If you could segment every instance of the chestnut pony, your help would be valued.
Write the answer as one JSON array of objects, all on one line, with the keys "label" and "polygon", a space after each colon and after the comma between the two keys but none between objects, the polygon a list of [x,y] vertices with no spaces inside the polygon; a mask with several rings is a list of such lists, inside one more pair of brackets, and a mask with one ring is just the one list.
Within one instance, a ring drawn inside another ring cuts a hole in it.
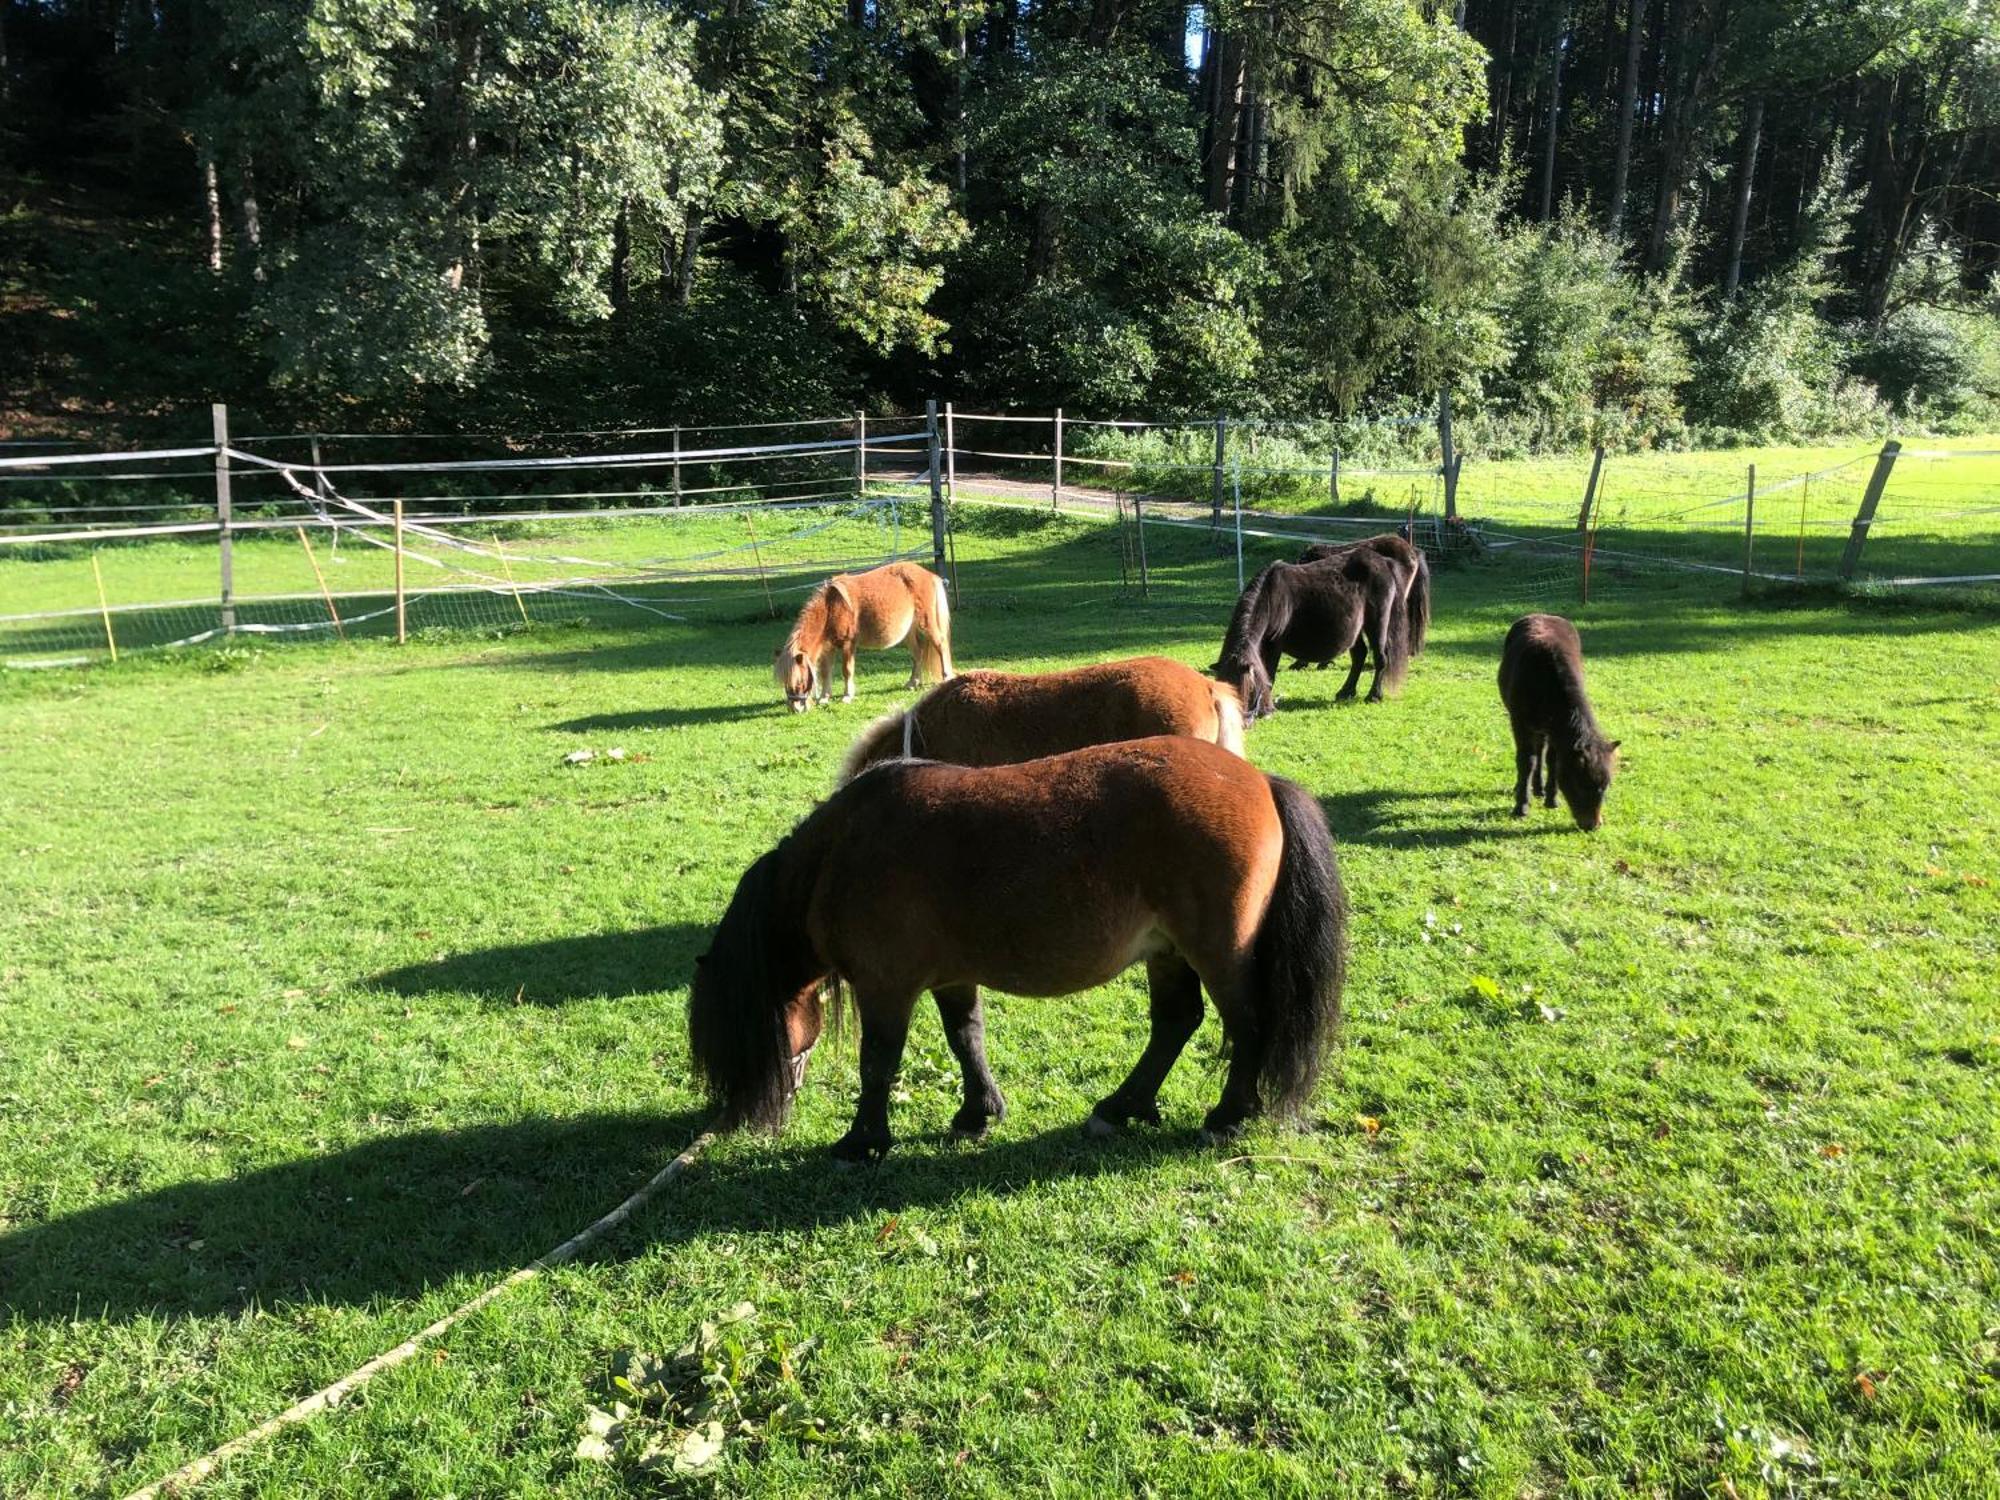
[{"label": "chestnut pony", "polygon": [[1422,550],[1400,533],[1383,533],[1348,543],[1318,543],[1307,546],[1297,560],[1301,563],[1344,561],[1356,551],[1374,552],[1401,564],[1407,572],[1402,602],[1411,657],[1423,653],[1431,616],[1429,563]]},{"label": "chestnut pony", "polygon": [[1409,635],[1402,603],[1407,591],[1406,569],[1400,562],[1374,551],[1356,550],[1339,560],[1307,564],[1271,563],[1258,573],[1239,596],[1213,671],[1218,679],[1238,688],[1247,717],[1253,720],[1276,710],[1272,683],[1283,655],[1293,656],[1295,666],[1325,665],[1343,653],[1349,654],[1351,670],[1335,701],[1351,700],[1372,647],[1375,673],[1366,699],[1381,702],[1385,686],[1400,684],[1409,663]]},{"label": "chestnut pony", "polygon": [[971,670],[932,690],[905,712],[887,715],[865,730],[850,749],[839,779],[844,783],[875,762],[914,755],[968,767],[1010,764],[1100,744],[1171,734],[1205,740],[1242,755],[1244,713],[1235,691],[1181,663],[1155,655],[1036,675]]},{"label": "chestnut pony", "polygon": [[1151,1037],[1128,1077],[1095,1107],[1089,1124],[1099,1132],[1158,1118],[1157,1089],[1203,1017],[1203,987],[1217,1007],[1232,1054],[1220,1099],[1205,1119],[1210,1137],[1226,1137],[1259,1112],[1290,1113],[1308,1097],[1339,1010],[1344,974],[1345,903],[1330,832],[1311,795],[1216,746],[1185,737],[1153,737],[1004,767],[970,768],[903,759],[874,767],[838,790],[745,872],[693,976],[689,1008],[691,1058],[726,1127],[781,1127],[822,1021],[822,993],[845,985],[860,1016],[860,1098],[852,1127],[833,1149],[840,1160],[869,1160],[891,1148],[888,1103],[918,995],[931,990],[964,1081],[953,1130],[976,1137],[1005,1111],[984,1054],[981,984],[1028,996],[1067,996],[1101,984],[1143,958],[1151,992]]},{"label": "chestnut pony", "polygon": [[832,656],[839,652],[844,676],[844,703],[854,699],[854,660],[856,648],[885,649],[909,640],[913,666],[907,686],[915,687],[925,680],[948,680],[953,674],[950,643],[950,605],[944,580],[913,563],[897,562],[862,573],[835,575],[806,601],[790,633],[774,655],[774,674],[794,712],[804,712],[816,701],[830,701],[829,669]]}]

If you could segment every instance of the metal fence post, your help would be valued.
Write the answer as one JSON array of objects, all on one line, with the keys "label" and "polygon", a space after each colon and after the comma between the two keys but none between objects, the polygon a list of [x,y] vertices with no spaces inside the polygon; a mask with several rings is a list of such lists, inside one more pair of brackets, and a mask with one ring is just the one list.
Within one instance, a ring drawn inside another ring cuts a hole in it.
[{"label": "metal fence post", "polygon": [[1212,526],[1219,526],[1221,517],[1224,481],[1224,470],[1227,440],[1227,420],[1225,415],[1218,415],[1214,420],[1214,437],[1212,487]]},{"label": "metal fence post", "polygon": [[941,577],[946,569],[945,513],[940,436],[937,400],[926,400],[926,430],[931,496],[930,504],[933,551],[933,570]]},{"label": "metal fence post", "polygon": [[672,498],[674,506],[679,507],[683,502],[682,472],[680,456],[681,450],[681,427],[677,424],[673,427],[672,438],[673,461],[672,466]]},{"label": "metal fence post", "polygon": [[1450,393],[1447,387],[1440,390],[1438,422],[1441,452],[1441,471],[1443,479],[1445,514],[1446,521],[1457,520],[1457,488],[1459,469],[1453,437]]},{"label": "metal fence post", "polygon": [[396,638],[399,645],[407,644],[404,566],[404,500],[398,496],[393,502],[394,585]]},{"label": "metal fence post", "polygon": [[943,449],[945,465],[945,498],[948,505],[955,502],[955,460],[956,456],[954,415],[952,402],[946,402],[944,406],[944,428]]},{"label": "metal fence post", "polygon": [[1063,477],[1064,428],[1063,409],[1059,406],[1054,409],[1054,436],[1052,492],[1052,509],[1059,508]]},{"label": "metal fence post", "polygon": [[1751,584],[1754,538],[1754,509],[1756,489],[1756,467],[1753,462],[1747,466],[1746,493],[1746,508],[1744,528],[1744,548],[1742,578],[1742,597],[1748,598]]},{"label": "metal fence post", "polygon": [[857,410],[856,417],[857,445],[856,450],[856,478],[858,498],[866,500],[867,476],[866,452],[867,436],[866,415],[865,410]]},{"label": "metal fence post", "polygon": [[1149,598],[1149,577],[1143,527],[1142,497],[1136,491],[1132,498],[1138,561],[1142,598]]},{"label": "metal fence post", "polygon": [[1871,526],[1891,472],[1901,448],[1898,440],[1890,439],[1884,443],[1856,514],[1840,565],[1839,575],[1842,580],[1851,580],[1856,569]]},{"label": "metal fence post", "polygon": [[216,402],[212,407],[212,426],[215,449],[215,499],[219,546],[220,584],[220,624],[224,632],[233,633],[237,625],[233,594],[233,552],[231,479],[229,445],[228,412],[226,404]]},{"label": "metal fence post", "polygon": [[1577,524],[1577,530],[1580,536],[1588,530],[1605,456],[1605,450],[1601,445],[1594,449],[1593,461],[1582,501]]},{"label": "metal fence post", "polygon": [[1240,459],[1235,462],[1233,474],[1234,533],[1237,588],[1240,595],[1244,587],[1244,565],[1243,558]]}]

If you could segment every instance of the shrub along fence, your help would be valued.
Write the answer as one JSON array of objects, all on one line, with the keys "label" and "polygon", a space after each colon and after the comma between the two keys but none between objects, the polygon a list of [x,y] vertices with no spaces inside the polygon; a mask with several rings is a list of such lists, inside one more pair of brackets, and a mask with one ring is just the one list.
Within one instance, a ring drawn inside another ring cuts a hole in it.
[{"label": "shrub along fence", "polygon": [[0,661],[10,666],[69,665],[151,648],[452,629],[499,631],[588,619],[717,620],[784,616],[829,573],[914,556],[976,590],[988,535],[1040,515],[1077,530],[1078,570],[1149,603],[1226,601],[1255,569],[1308,543],[1401,527],[1434,554],[1494,569],[1524,600],[1557,606],[1662,577],[1739,592],[1833,583],[1872,589],[2000,590],[2000,448],[1911,448],[1893,441],[1828,462],[1826,449],[1487,460],[1454,449],[1448,399],[1433,413],[1370,426],[1213,419],[1152,422],[930,407],[922,414],[513,436],[452,434],[284,434],[232,438],[221,406],[206,443],[120,454],[0,446]]}]

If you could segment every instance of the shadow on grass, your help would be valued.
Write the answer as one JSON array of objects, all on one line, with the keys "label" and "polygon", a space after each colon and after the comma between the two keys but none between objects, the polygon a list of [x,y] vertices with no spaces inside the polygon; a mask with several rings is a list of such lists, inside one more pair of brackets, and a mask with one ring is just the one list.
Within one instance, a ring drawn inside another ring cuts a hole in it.
[{"label": "shadow on grass", "polygon": [[789,711],[783,698],[774,691],[767,701],[678,708],[669,707],[590,715],[547,725],[549,731],[582,734],[602,732],[639,731],[787,716]]},{"label": "shadow on grass", "polygon": [[561,938],[450,954],[434,962],[410,965],[373,976],[366,983],[411,997],[466,993],[493,1002],[556,1005],[578,1000],[651,994],[679,985],[693,969],[694,958],[707,948],[712,926],[677,923],[650,928]]},{"label": "shadow on grass", "polygon": [[[414,1131],[216,1181],[175,1185],[0,1237],[0,1318],[199,1316],[299,1302],[357,1305],[418,1295],[457,1275],[495,1276],[530,1261],[618,1202],[681,1150],[702,1125],[699,1115],[632,1113],[526,1120],[447,1131]],[[1195,1130],[1138,1133],[1105,1141],[1088,1136],[1078,1123],[1027,1136],[935,1151],[907,1148],[869,1171],[838,1172],[821,1142],[771,1145],[742,1163],[698,1167],[643,1215],[599,1244],[595,1257],[615,1259],[647,1244],[681,1245],[715,1234],[803,1230],[888,1211],[954,1203],[969,1193],[1005,1193],[1044,1182],[1133,1170],[1195,1144]]]},{"label": "shadow on grass", "polygon": [[[1582,836],[1565,809],[1546,810],[1536,806],[1524,820],[1512,817],[1510,790],[1501,786],[1472,811],[1465,807],[1480,796],[1472,791],[1414,792],[1375,789],[1320,795],[1318,799],[1338,842],[1401,849],[1439,849],[1518,838],[1570,834]],[[1456,803],[1449,811],[1460,815],[1453,821],[1440,823],[1420,810],[1426,802]]]}]

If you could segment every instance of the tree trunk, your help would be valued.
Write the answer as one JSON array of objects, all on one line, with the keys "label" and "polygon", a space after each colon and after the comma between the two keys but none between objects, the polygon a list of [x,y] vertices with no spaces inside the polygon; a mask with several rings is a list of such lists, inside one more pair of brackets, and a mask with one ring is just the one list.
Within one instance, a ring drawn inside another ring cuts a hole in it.
[{"label": "tree trunk", "polygon": [[1627,23],[1626,51],[1612,182],[1606,218],[1606,231],[1615,238],[1621,237],[1637,104],[1646,0],[1630,0]]},{"label": "tree trunk", "polygon": [[203,149],[200,155],[200,168],[205,215],[206,265],[211,275],[219,276],[223,269],[224,226],[217,168],[213,154]]},{"label": "tree trunk", "polygon": [[630,203],[628,199],[621,205],[613,226],[612,256],[610,270],[609,298],[614,314],[622,314],[630,303],[630,275],[629,270],[631,246],[630,221]]},{"label": "tree trunk", "polygon": [[1504,44],[1494,59],[1494,100],[1492,108],[1492,165],[1497,172],[1504,163],[1506,144],[1509,132],[1514,62],[1518,30],[1519,0],[1509,0]]},{"label": "tree trunk", "polygon": [[699,210],[690,211],[682,240],[677,280],[676,302],[684,307],[690,304],[696,276],[699,247],[704,227],[704,219]]},{"label": "tree trunk", "polygon": [[240,210],[245,244],[251,264],[251,273],[254,280],[261,283],[266,279],[262,256],[262,231],[260,206],[256,193],[253,169],[247,157],[241,165],[239,177],[240,195]]},{"label": "tree trunk", "polygon": [[1724,298],[1733,298],[1740,284],[1744,242],[1746,237],[1764,112],[1764,101],[1761,95],[1751,101],[1742,130],[1742,156],[1739,168],[1727,255],[1727,266],[1723,291]]},{"label": "tree trunk", "polygon": [[1237,36],[1224,32],[1220,38],[1210,149],[1205,166],[1205,196],[1209,210],[1228,216],[1235,194],[1247,64],[1245,49]]},{"label": "tree trunk", "polygon": [[1552,51],[1548,119],[1542,179],[1540,219],[1545,223],[1552,218],[1555,174],[1561,103],[1561,91],[1565,35],[1568,24],[1567,15],[1558,19]]}]

